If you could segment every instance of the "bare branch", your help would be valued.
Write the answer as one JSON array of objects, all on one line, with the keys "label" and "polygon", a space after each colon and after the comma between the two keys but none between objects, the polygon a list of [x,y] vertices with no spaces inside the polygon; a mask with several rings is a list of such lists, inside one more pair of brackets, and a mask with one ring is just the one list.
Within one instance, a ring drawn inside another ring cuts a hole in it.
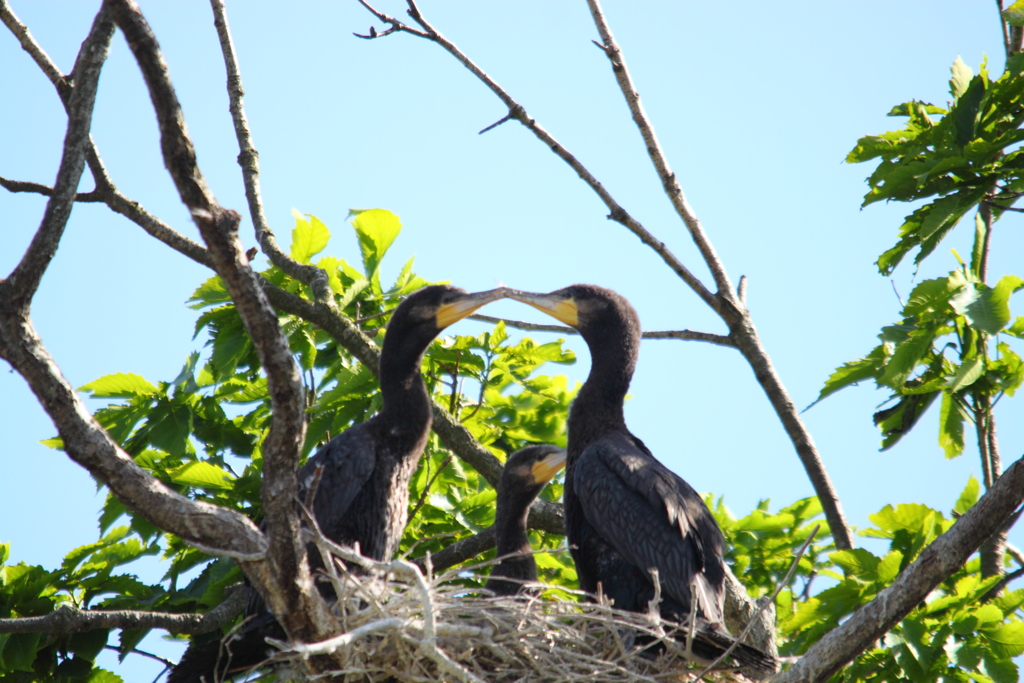
[{"label": "bare branch", "polygon": [[633,118],[642,136],[649,155],[662,182],[664,189],[677,213],[683,221],[717,284],[719,298],[733,299],[732,286],[722,263],[703,230],[699,220],[688,203],[676,176],[669,166],[654,130],[640,102],[639,94],[635,88],[620,50],[605,19],[598,0],[587,0],[592,15],[603,43],[603,51],[609,60],[618,83],[625,97]]},{"label": "bare branch", "polygon": [[811,647],[801,659],[775,679],[776,683],[815,683],[824,681],[879,639],[908,614],[941,582],[956,572],[990,535],[998,529],[1024,499],[1024,459],[1015,462],[995,483],[980,500],[956,521],[953,527],[930,544],[912,564],[902,571],[895,581],[875,598]]},{"label": "bare branch", "polygon": [[718,290],[714,303],[708,303],[730,327],[730,338],[749,363],[795,448],[821,503],[838,549],[853,548],[853,536],[846,521],[837,495],[812,438],[761,342],[749,312],[744,303],[745,291],[734,294],[726,271],[694,212],[686,200],[677,178],[669,166],[630,77],[623,55],[606,22],[598,0],[587,0],[603,44],[602,48],[607,57],[665,191],[677,213],[683,221],[715,280]]},{"label": "bare branch", "polygon": [[55,253],[72,210],[85,164],[85,156],[100,73],[107,56],[114,29],[105,3],[101,8],[77,57],[75,69],[78,81],[69,98],[68,123],[64,141],[63,155],[53,190],[45,209],[41,224],[22,259],[3,283],[3,293],[6,305],[23,309],[26,313],[40,281]]},{"label": "bare branch", "polygon": [[625,210],[583,164],[532,118],[528,115],[524,107],[515,100],[485,72],[427,22],[414,4],[410,2],[410,16],[425,29],[420,31],[378,11],[364,1],[359,2],[382,21],[389,23],[398,30],[431,40],[451,54],[491,90],[509,110],[509,116],[519,121],[538,137],[550,149],[571,167],[603,201],[609,210],[608,218],[622,224],[658,254],[673,271],[682,279],[710,306],[717,311],[720,305],[717,299],[683,263],[659,240]]},{"label": "bare branch", "polygon": [[144,629],[161,628],[171,633],[190,634],[200,634],[215,630],[228,623],[244,609],[248,592],[242,588],[242,584],[238,584],[225,601],[205,614],[189,613],[184,614],[127,610],[81,610],[67,603],[46,616],[0,619],[0,633],[45,633],[57,636],[64,636],[88,630],[116,628],[125,629]]},{"label": "bare branch", "polygon": [[242,170],[247,200],[257,240],[273,264],[294,278],[310,286],[317,301],[334,302],[327,275],[322,269],[297,262],[281,250],[265,216],[260,188],[259,155],[253,144],[243,102],[244,95],[238,63],[223,0],[210,0],[217,32],[224,57],[231,113],[240,150],[237,160]]},{"label": "bare branch", "polygon": [[60,70],[35,40],[26,26],[20,22],[9,6],[7,0],[0,0],[0,19],[18,40],[24,50],[28,53],[50,81],[58,90],[62,98],[70,95],[71,89]]},{"label": "bare branch", "polygon": [[[0,177],[0,186],[12,193],[32,193],[52,197],[53,195],[53,189],[45,185],[33,182],[12,180]],[[73,202],[92,203],[101,203],[105,201],[103,194],[96,191],[85,193],[78,192],[74,198]]]}]

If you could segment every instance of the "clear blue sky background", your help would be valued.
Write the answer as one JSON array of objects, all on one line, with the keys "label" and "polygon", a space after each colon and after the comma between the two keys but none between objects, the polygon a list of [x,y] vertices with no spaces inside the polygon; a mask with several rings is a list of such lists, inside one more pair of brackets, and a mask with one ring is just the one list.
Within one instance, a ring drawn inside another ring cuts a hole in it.
[{"label": "clear blue sky background", "polygon": [[[763,341],[797,405],[809,405],[834,367],[866,353],[899,310],[893,287],[905,296],[916,282],[954,268],[949,246],[969,254],[970,228],[962,225],[920,272],[904,264],[891,281],[878,275],[871,262],[893,242],[908,205],[859,207],[870,168],[842,163],[858,137],[899,126],[883,115],[895,104],[914,98],[941,103],[948,101],[948,68],[958,55],[975,68],[987,54],[993,71],[1001,71],[1003,50],[994,3],[943,2],[771,3],[608,3],[605,9],[670,162],[735,282],[744,273],[750,278],[748,300]],[[646,329],[724,330],[722,325],[649,249],[605,215],[608,211],[572,171],[517,123],[476,135],[506,113],[497,99],[438,46],[403,34],[368,43],[352,37],[375,22],[355,1],[279,3],[249,1],[229,5],[270,222],[287,243],[293,207],[320,217],[336,234],[328,252],[355,261],[357,244],[344,220],[349,207],[384,207],[399,213],[405,227],[384,267],[388,278],[413,254],[419,274],[477,291],[500,284],[543,292],[578,281],[616,288],[636,305]],[[498,81],[597,176],[620,202],[702,277],[707,277],[686,232],[665,197],[603,55],[589,41],[598,36],[583,2],[454,3],[422,0],[427,17]],[[54,358],[75,387],[111,372],[136,372],[153,381],[172,379],[196,344],[191,338],[195,315],[183,302],[208,273],[100,205],[78,205],[33,307],[33,320]],[[739,515],[769,497],[775,508],[813,493],[807,477],[745,361],[735,351],[692,342],[646,341],[626,411],[630,426],[668,465],[702,491],[715,492]],[[53,567],[70,548],[96,540],[96,513],[103,500],[88,475],[63,455],[37,444],[56,431],[19,375],[0,372],[1,432],[0,541],[12,542],[13,560]],[[975,449],[948,463],[936,444],[936,407],[898,447],[881,454],[870,415],[885,395],[863,385],[840,393],[804,415],[852,524],[864,528],[869,514],[890,503],[921,502],[948,511],[970,475],[981,474]],[[193,2],[142,2],[167,57],[204,172],[222,204],[247,214],[210,7]],[[199,239],[160,161],[154,116],[141,77],[120,35],[102,76],[92,134],[120,190],[179,230]],[[9,34],[0,32],[0,176],[53,184],[66,119],[53,89]],[[98,2],[19,2],[13,7],[62,69],[69,72]],[[44,198],[0,192],[0,273],[10,273],[39,224]],[[1024,273],[1021,218],[1011,215],[997,225],[991,274]],[[997,419],[1005,461],[1024,451],[1024,398],[1000,403]],[[103,661],[131,681],[152,680],[161,667],[138,657],[119,668],[110,656]],[[486,312],[541,321],[540,313],[504,301]],[[568,340],[581,359],[567,374],[582,381],[590,362],[580,339]],[[150,636],[145,646],[174,657],[181,648]],[[402,15],[403,4],[390,0],[379,8]],[[463,322],[457,331],[480,330],[479,323]]]}]

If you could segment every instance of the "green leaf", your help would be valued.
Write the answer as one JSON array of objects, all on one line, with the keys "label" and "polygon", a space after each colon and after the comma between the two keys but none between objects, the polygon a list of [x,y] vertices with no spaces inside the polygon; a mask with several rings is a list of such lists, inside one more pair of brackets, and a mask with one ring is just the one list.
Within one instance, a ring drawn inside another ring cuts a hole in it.
[{"label": "green leaf", "polygon": [[296,222],[292,232],[291,256],[300,263],[308,264],[312,257],[324,249],[330,238],[330,230],[317,218],[309,214],[303,214],[293,209],[292,213]]},{"label": "green leaf", "polygon": [[[1012,294],[1024,285],[1024,280],[1014,275],[1007,275],[1000,279],[995,287],[990,288],[983,284],[967,283],[964,298],[958,299],[954,307],[958,312],[966,317],[973,327],[989,334],[996,334],[1008,324],[1011,318],[1009,300]],[[973,287],[973,292],[968,291]]]},{"label": "green leaf", "polygon": [[842,568],[847,574],[873,580],[877,577],[877,569],[881,559],[861,547],[849,550],[841,550],[830,553],[829,557],[834,563]]},{"label": "green leaf", "polygon": [[982,671],[995,683],[1018,683],[1019,677],[1018,667],[1015,662],[1005,659],[1001,659],[986,655],[983,659],[981,665]]},{"label": "green leaf", "polygon": [[170,473],[172,480],[176,483],[207,489],[218,490],[231,490],[233,479],[229,473],[205,461],[197,461],[186,464]]},{"label": "green leaf", "polygon": [[965,513],[977,502],[980,492],[980,485],[978,480],[972,475],[958,499],[953,509],[961,515]]},{"label": "green leaf", "polygon": [[960,98],[967,90],[970,83],[974,76],[973,70],[963,62],[959,54],[951,68],[952,76],[950,82],[950,93],[954,99]]},{"label": "green leaf", "polygon": [[906,341],[897,345],[896,349],[878,379],[879,384],[899,390],[926,354],[931,350],[935,332],[929,328],[919,328],[913,332]]},{"label": "green leaf", "polygon": [[985,366],[984,360],[979,357],[975,357],[964,362],[958,369],[956,373],[948,382],[948,391],[952,393],[960,390],[971,385],[981,377],[984,372]]},{"label": "green leaf", "polygon": [[964,410],[955,396],[947,392],[942,393],[942,407],[939,412],[939,446],[946,455],[946,459],[955,458],[964,453],[964,421],[968,418],[964,414]]},{"label": "green leaf", "polygon": [[220,276],[213,276],[207,280],[194,291],[188,301],[189,303],[196,302],[190,307],[197,310],[212,305],[227,303],[232,301],[228,292]]},{"label": "green leaf", "polygon": [[119,676],[110,671],[96,667],[94,667],[86,682],[87,683],[124,683],[123,679]]},{"label": "green leaf", "polygon": [[884,365],[887,354],[885,345],[879,345],[865,357],[857,360],[848,362],[838,368],[829,376],[815,401],[807,409],[811,407],[824,398],[842,389],[862,381],[875,378],[880,368]]},{"label": "green leaf", "polygon": [[16,633],[11,635],[4,645],[0,659],[4,667],[10,670],[31,671],[42,633]]},{"label": "green leaf", "polygon": [[989,643],[993,655],[1001,659],[1006,659],[1024,654],[1024,622],[1017,622],[1003,625],[995,629],[983,631],[985,639]]},{"label": "green leaf", "polygon": [[979,277],[987,232],[987,227],[980,211],[975,214],[975,234],[972,248],[971,267],[971,271],[975,277]]},{"label": "green leaf", "polygon": [[1018,0],[1009,7],[1002,11],[1002,18],[1009,24],[1015,26],[1024,26],[1024,0]]},{"label": "green leaf", "polygon": [[892,550],[878,563],[877,570],[877,579],[884,584],[888,584],[892,582],[899,573],[904,557],[900,551],[896,550]]},{"label": "green leaf", "polygon": [[1024,338],[1024,316],[1018,316],[1012,325],[1001,331],[1017,338]]},{"label": "green leaf", "polygon": [[90,661],[94,661],[96,657],[103,649],[106,645],[108,640],[109,630],[105,629],[95,629],[87,631],[83,631],[72,635],[68,641],[68,650],[81,657]]},{"label": "green leaf", "polygon": [[385,254],[400,232],[402,225],[397,215],[384,209],[353,210],[348,214],[355,217],[351,222],[357,233],[362,253],[365,275],[375,286],[375,291],[380,291],[378,271],[381,262]]},{"label": "green leaf", "polygon": [[136,396],[148,396],[157,392],[157,388],[138,374],[131,373],[114,373],[100,378],[80,387],[79,391],[91,392],[94,398],[130,398]]}]

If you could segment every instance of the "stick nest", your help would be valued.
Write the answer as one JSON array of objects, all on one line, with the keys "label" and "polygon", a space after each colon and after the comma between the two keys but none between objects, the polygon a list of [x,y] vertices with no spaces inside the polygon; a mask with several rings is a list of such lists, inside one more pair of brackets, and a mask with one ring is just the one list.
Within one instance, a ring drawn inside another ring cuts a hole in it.
[{"label": "stick nest", "polygon": [[[283,650],[273,660],[291,662],[295,680],[434,682],[438,681],[545,682],[621,683],[625,681],[692,681],[704,667],[686,658],[684,626],[664,621],[656,614],[623,613],[606,604],[577,602],[582,594],[557,587],[538,587],[530,596],[495,598],[461,584],[466,575],[464,568],[426,576],[412,563],[400,559],[385,565],[359,558],[371,575],[353,576],[338,563],[330,578],[339,597],[335,610],[343,634],[324,642],[298,646],[275,642]],[[301,661],[313,655],[332,655],[339,667],[328,674],[305,675]],[[715,670],[703,678],[714,681],[748,681],[734,670]],[[345,550],[334,546],[330,553],[338,557]],[[288,680],[288,673],[279,670],[277,680]],[[637,641],[660,644],[653,647],[636,645]],[[342,558],[349,562],[355,560],[350,551]]]}]

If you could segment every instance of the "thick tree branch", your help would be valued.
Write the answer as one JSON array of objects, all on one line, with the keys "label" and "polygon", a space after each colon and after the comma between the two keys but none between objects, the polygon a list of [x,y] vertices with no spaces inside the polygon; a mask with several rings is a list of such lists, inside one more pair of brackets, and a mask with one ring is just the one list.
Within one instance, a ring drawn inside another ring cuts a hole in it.
[{"label": "thick tree branch", "polygon": [[847,524],[837,495],[814,443],[759,339],[750,315],[738,294],[734,294],[725,270],[695,215],[687,203],[675,175],[670,170],[629,78],[622,55],[596,3],[592,1],[592,13],[605,44],[598,44],[609,58],[666,191],[690,232],[718,286],[718,294],[712,294],[667,248],[664,243],[651,234],[622,207],[590,172],[552,136],[527,115],[525,109],[453,44],[427,22],[413,0],[408,0],[409,14],[422,29],[416,29],[375,9],[364,0],[358,1],[381,21],[390,24],[392,28],[383,34],[371,33],[371,38],[394,32],[406,32],[436,43],[451,54],[489,88],[508,108],[510,117],[518,120],[571,167],[598,195],[610,210],[609,218],[618,221],[659,254],[668,266],[711,308],[718,313],[730,328],[728,337],[707,334],[692,338],[738,348],[750,365],[793,444],[821,502],[837,547],[844,550],[853,547],[853,536]]},{"label": "thick tree branch", "polygon": [[11,316],[5,299],[0,298],[0,355],[22,375],[56,426],[68,456],[109,487],[127,507],[157,526],[189,542],[243,556],[256,557],[266,552],[265,540],[257,527],[245,516],[222,507],[191,500],[171,490],[150,475],[116,444],[92,416],[74,389],[62,375],[29,321]]},{"label": "thick tree branch", "polygon": [[939,537],[881,593],[811,647],[801,659],[775,679],[775,683],[815,683],[828,680],[832,675],[883,636],[916,607],[941,582],[956,572],[979,547],[983,541],[994,533],[1024,500],[1024,458],[1014,463],[973,507],[960,517],[949,531]]},{"label": "thick tree branch", "polygon": [[146,82],[157,117],[164,161],[182,200],[190,210],[207,246],[215,267],[229,291],[255,347],[268,381],[272,415],[269,432],[263,446],[263,474],[262,497],[270,550],[271,576],[275,589],[267,591],[263,598],[290,635],[307,641],[330,637],[336,623],[314,586],[299,533],[299,522],[293,499],[298,488],[297,465],[305,433],[304,394],[300,374],[272,307],[268,302],[256,275],[250,268],[237,232],[240,216],[219,206],[198,168],[195,152],[185,128],[184,117],[158,44],[146,20],[133,0],[122,0],[116,3],[116,18]]},{"label": "thick tree branch", "polygon": [[223,0],[210,0],[216,27],[225,63],[230,108],[240,152],[237,160],[242,169],[244,183],[248,206],[258,242],[273,264],[292,277],[310,286],[317,301],[333,303],[333,296],[326,273],[320,268],[299,263],[281,250],[265,216],[260,188],[259,155],[254,146],[243,104],[244,91],[242,85],[239,67]]},{"label": "thick tree branch", "polygon": [[205,614],[189,613],[183,614],[126,610],[80,610],[66,603],[46,616],[0,619],[0,633],[45,633],[57,636],[64,636],[88,630],[116,628],[125,629],[145,629],[160,628],[176,634],[200,634],[215,630],[225,625],[243,611],[247,598],[247,593],[239,583],[225,601]]}]

